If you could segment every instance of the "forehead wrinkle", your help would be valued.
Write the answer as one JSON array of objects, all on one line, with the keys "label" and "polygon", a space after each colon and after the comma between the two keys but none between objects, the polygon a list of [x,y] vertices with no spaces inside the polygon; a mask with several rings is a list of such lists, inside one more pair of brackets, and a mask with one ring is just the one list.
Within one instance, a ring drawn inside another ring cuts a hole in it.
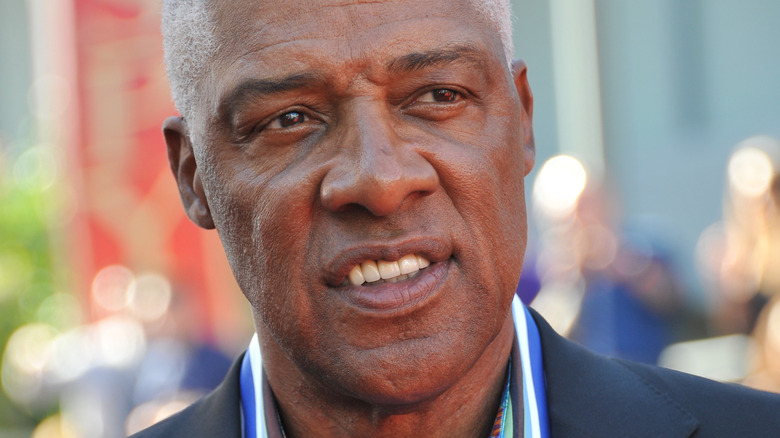
[{"label": "forehead wrinkle", "polygon": [[478,49],[471,45],[456,45],[438,49],[434,49],[421,52],[415,52],[403,55],[392,60],[387,64],[387,69],[392,72],[412,72],[421,70],[429,67],[445,65],[460,62],[481,65],[486,61],[484,56]]},{"label": "forehead wrinkle", "polygon": [[[249,36],[244,41],[250,41],[253,47],[236,57],[240,59],[270,48],[292,42],[299,43],[323,38],[326,34],[322,31],[332,32],[330,38],[342,39],[346,43],[355,36],[342,30],[348,26],[341,25],[334,19],[344,19],[349,23],[362,23],[365,29],[372,29],[382,25],[386,22],[374,14],[362,14],[354,9],[358,6],[372,4],[384,4],[388,0],[358,1],[347,0],[338,4],[324,4],[314,3],[290,10],[274,10],[266,16],[259,20],[248,14],[237,14],[237,10],[229,10],[222,13],[223,19],[218,21],[222,24],[217,31],[217,37],[223,42],[222,48],[230,52],[231,38],[237,33],[242,33]],[[313,30],[312,25],[318,23],[324,25],[317,34],[308,38],[301,38],[301,33],[309,33]],[[328,10],[342,10],[335,15],[328,14]],[[323,17],[330,17],[330,20],[322,22]],[[306,17],[315,17],[308,21]]]}]

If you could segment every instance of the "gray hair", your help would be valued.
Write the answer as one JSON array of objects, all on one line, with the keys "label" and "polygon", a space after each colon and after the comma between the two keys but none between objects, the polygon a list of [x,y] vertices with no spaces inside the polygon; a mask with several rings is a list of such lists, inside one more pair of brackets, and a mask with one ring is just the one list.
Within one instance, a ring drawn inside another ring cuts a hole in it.
[{"label": "gray hair", "polygon": [[198,85],[218,49],[218,42],[216,36],[216,25],[212,18],[207,0],[164,0],[162,10],[162,32],[164,44],[164,55],[167,74],[174,103],[179,113],[187,119],[193,119]]},{"label": "gray hair", "polygon": [[[162,15],[162,32],[164,40],[165,64],[174,103],[177,109],[184,118],[190,120],[194,118],[195,101],[198,95],[198,88],[210,62],[218,51],[219,45],[216,35],[216,25],[211,14],[209,0],[163,0]],[[511,63],[513,51],[511,13],[510,0],[471,0],[490,25],[499,33],[504,50],[507,63]]]}]

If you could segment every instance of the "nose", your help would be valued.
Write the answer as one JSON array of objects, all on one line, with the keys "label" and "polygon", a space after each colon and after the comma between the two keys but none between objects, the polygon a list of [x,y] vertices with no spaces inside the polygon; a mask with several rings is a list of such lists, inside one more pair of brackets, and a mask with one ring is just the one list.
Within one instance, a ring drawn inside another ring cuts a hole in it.
[{"label": "nose", "polygon": [[375,216],[387,216],[398,210],[407,199],[426,196],[434,192],[439,184],[438,176],[432,165],[421,155],[412,142],[403,139],[396,133],[387,105],[379,104],[356,105],[342,121],[343,130],[339,136],[339,153],[334,164],[328,171],[322,181],[320,191],[321,202],[326,209],[336,212],[343,211],[353,206],[363,207]]}]

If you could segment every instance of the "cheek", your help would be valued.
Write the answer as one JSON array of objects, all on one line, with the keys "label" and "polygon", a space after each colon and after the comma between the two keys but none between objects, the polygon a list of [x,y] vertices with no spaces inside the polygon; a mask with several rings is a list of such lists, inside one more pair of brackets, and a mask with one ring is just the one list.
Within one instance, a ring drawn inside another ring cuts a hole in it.
[{"label": "cheek", "polygon": [[[283,262],[287,253],[276,250],[290,234],[283,231],[285,215],[290,218],[290,225],[295,229],[294,217],[278,206],[274,206],[274,202],[278,196],[266,188],[266,184],[245,168],[240,170],[223,167],[221,171],[204,182],[208,188],[209,203],[216,227],[235,277],[245,295],[253,302],[259,298],[259,291],[265,289],[267,283],[277,283],[277,278],[283,276],[291,261]],[[276,260],[271,260],[269,254],[277,254]]]},{"label": "cheek", "polygon": [[316,310],[312,302],[319,284],[308,275],[316,271],[307,260],[307,247],[312,228],[312,193],[317,193],[300,178],[293,184],[293,177],[277,176],[269,178],[252,170],[248,165],[238,171],[227,169],[212,186],[218,189],[211,192],[214,220],[236,280],[253,309],[256,325],[268,327],[278,341],[284,341],[299,337]]},{"label": "cheek", "polygon": [[497,128],[494,132],[500,132],[504,135],[474,137],[456,147],[441,151],[439,158],[443,184],[457,211],[462,217],[472,241],[463,243],[471,247],[460,255],[485,271],[479,275],[481,280],[493,283],[501,292],[501,300],[515,291],[519,277],[526,243],[526,215],[524,197],[524,155],[522,147],[517,139],[522,138],[521,134],[508,129],[501,130]]},{"label": "cheek", "polygon": [[506,286],[515,289],[519,278],[527,242],[527,223],[524,180],[525,172],[525,159],[522,146],[518,145],[509,150],[509,156],[503,163],[507,164],[496,173],[501,175],[499,183],[500,208],[498,213],[499,225],[499,238],[505,258],[504,272],[508,272],[505,278],[511,283]]}]

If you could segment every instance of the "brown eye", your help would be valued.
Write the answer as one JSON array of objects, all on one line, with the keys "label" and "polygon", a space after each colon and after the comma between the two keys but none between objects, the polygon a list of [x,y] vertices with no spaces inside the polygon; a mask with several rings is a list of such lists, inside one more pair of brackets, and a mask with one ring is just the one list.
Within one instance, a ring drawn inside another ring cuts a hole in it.
[{"label": "brown eye", "polygon": [[458,101],[461,96],[460,92],[450,89],[443,88],[441,89],[436,89],[429,91],[420,97],[419,101],[426,103],[454,103]]},{"label": "brown eye", "polygon": [[454,91],[449,89],[440,89],[436,90],[433,90],[432,93],[433,100],[437,102],[454,102],[456,99],[458,94]]},{"label": "brown eye", "polygon": [[415,96],[414,100],[407,104],[404,108],[404,113],[414,117],[431,121],[443,121],[457,116],[468,107],[470,96],[467,91],[460,91],[457,89],[443,88],[430,88],[423,90]]},{"label": "brown eye", "polygon": [[299,112],[295,111],[291,111],[282,115],[277,119],[280,127],[285,128],[301,123],[305,121],[305,115]]},{"label": "brown eye", "polygon": [[277,130],[292,127],[299,124],[306,122],[308,119],[304,113],[297,111],[290,111],[279,116],[274,119],[269,123],[265,129]]}]

